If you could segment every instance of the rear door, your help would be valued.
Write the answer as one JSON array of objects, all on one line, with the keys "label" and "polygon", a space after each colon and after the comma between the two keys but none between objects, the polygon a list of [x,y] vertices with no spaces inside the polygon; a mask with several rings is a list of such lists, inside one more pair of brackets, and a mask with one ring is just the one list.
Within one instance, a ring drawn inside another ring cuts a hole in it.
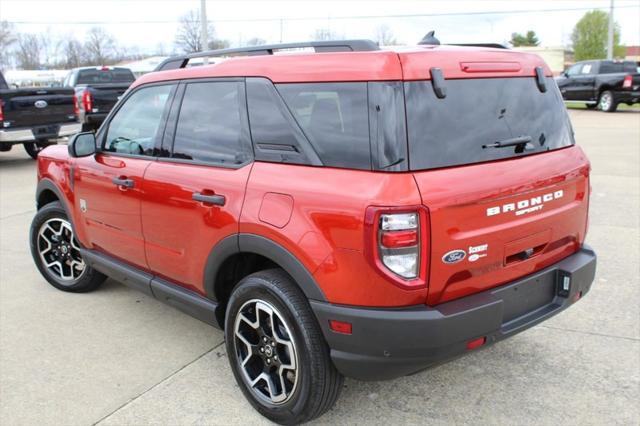
[{"label": "rear door", "polygon": [[149,166],[145,174],[142,210],[146,256],[150,269],[163,278],[182,285],[204,295],[203,278],[206,261],[213,247],[225,238],[238,233],[240,216],[246,185],[251,169],[252,153],[246,108],[244,80],[216,80],[193,81],[182,84],[171,114],[172,122],[168,127],[163,146],[163,157]]},{"label": "rear door", "polygon": [[137,88],[125,101],[98,136],[98,140],[102,145],[101,152],[93,156],[78,159],[74,182],[74,192],[77,198],[78,217],[83,218],[86,234],[93,248],[141,268],[147,269],[140,213],[143,177],[149,165],[153,163],[164,131],[164,127],[176,86],[175,84],[164,84]]},{"label": "rear door", "polygon": [[428,303],[435,304],[494,287],[539,270],[575,252],[583,242],[587,218],[589,164],[581,150],[573,145],[572,130],[559,93],[550,77],[546,79],[547,91],[542,93],[533,77],[506,78],[473,78],[446,81],[446,96],[443,100],[436,97],[429,81],[405,83],[407,109],[410,163],[424,203],[430,211],[431,227],[431,266]]}]

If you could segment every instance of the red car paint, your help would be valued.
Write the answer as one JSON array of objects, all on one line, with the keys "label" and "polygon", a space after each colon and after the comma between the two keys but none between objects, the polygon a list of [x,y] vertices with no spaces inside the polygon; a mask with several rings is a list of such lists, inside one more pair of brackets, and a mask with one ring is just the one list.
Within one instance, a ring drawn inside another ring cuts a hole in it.
[{"label": "red car paint", "polygon": [[[434,305],[494,287],[543,268],[577,251],[585,239],[587,217],[589,164],[582,150],[575,146],[517,159],[415,172],[390,173],[263,162],[256,161],[238,169],[182,164],[155,159],[127,158],[108,153],[70,160],[64,147],[54,145],[39,155],[38,178],[52,180],[66,199],[79,242],[85,247],[100,250],[201,294],[205,295],[204,271],[207,257],[218,241],[237,232],[260,235],[279,244],[296,257],[313,276],[329,303],[365,306],[387,306]],[[438,66],[446,79],[535,76],[535,67],[542,67],[549,77],[552,72],[537,56],[509,51],[442,46],[418,48],[397,52],[337,53],[234,58],[213,66],[205,66],[147,74],[136,81],[131,88],[149,83],[190,78],[256,76],[279,82],[383,81],[390,80],[429,80],[429,67]],[[388,211],[415,211],[420,213],[420,274],[410,286],[378,264],[371,215]],[[544,210],[515,219],[512,212],[487,217],[487,208],[536,197],[562,190],[564,197],[547,202]],[[488,245],[477,261],[445,265],[440,260],[448,251]],[[223,194],[228,202],[223,206],[207,206],[190,198],[195,190],[207,194]],[[111,178],[125,176],[136,183],[132,190],[112,185]],[[511,257],[531,245],[537,249],[526,261]],[[88,211],[82,213],[79,198],[97,200]],[[70,168],[75,170],[71,184]]]}]

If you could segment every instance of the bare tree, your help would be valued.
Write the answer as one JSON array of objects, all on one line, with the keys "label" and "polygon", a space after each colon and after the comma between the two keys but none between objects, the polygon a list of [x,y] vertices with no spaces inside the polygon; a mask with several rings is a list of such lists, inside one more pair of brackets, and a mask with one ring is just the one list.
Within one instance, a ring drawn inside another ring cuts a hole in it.
[{"label": "bare tree", "polygon": [[214,39],[208,43],[208,48],[214,50],[220,49],[224,49],[230,47],[230,43],[228,40],[220,39]]},{"label": "bare tree", "polygon": [[87,32],[86,39],[84,46],[87,61],[92,65],[102,65],[114,63],[116,54],[116,45],[115,40],[107,31],[100,27],[93,27]]},{"label": "bare tree", "polygon": [[60,66],[67,69],[79,67],[85,64],[84,52],[84,48],[81,42],[70,36],[68,36],[60,41],[60,49],[62,58],[59,63]]},{"label": "bare tree", "polygon": [[398,43],[393,33],[390,28],[386,25],[380,25],[375,28],[374,40],[380,45],[383,46],[390,46],[398,44]]},{"label": "bare tree", "polygon": [[[202,47],[200,21],[200,12],[192,10],[180,18],[179,28],[175,38],[175,44],[186,53],[191,53],[203,50]],[[212,25],[208,23],[207,28],[208,39],[214,41],[214,29]]]},{"label": "bare tree", "polygon": [[17,48],[15,52],[15,57],[18,68],[32,70],[41,68],[41,38],[34,34],[19,34],[17,38]]},{"label": "bare tree", "polygon": [[261,38],[255,37],[250,39],[246,42],[246,46],[258,46],[265,45],[267,41]]},{"label": "bare tree", "polygon": [[13,25],[5,21],[0,21],[0,68],[7,67],[10,63],[10,49],[12,45],[16,42]]}]

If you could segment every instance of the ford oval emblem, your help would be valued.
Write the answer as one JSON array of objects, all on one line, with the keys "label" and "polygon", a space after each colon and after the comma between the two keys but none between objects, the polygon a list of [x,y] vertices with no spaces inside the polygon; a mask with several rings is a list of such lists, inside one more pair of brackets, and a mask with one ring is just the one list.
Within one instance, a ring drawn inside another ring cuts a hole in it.
[{"label": "ford oval emblem", "polygon": [[458,249],[456,250],[452,250],[447,253],[442,257],[442,261],[445,263],[450,264],[456,263],[462,261],[466,256],[466,252],[463,250]]},{"label": "ford oval emblem", "polygon": [[49,105],[48,104],[46,101],[42,100],[39,100],[35,102],[34,105],[36,108],[41,108],[39,109],[45,108]]}]

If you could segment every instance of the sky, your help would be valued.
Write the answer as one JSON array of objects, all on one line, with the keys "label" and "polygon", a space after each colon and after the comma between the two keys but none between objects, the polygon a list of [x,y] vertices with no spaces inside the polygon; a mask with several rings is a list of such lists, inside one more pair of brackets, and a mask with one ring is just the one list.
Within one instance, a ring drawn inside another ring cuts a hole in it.
[{"label": "sky", "polygon": [[[310,40],[316,29],[327,29],[346,38],[373,38],[377,26],[386,25],[401,44],[415,44],[432,28],[443,43],[480,42],[507,42],[513,32],[536,31],[543,46],[569,45],[572,28],[583,14],[592,9],[608,9],[611,0],[464,1],[403,1],[399,0],[375,1],[303,1],[235,1],[207,0],[207,18],[215,27],[216,37],[229,40],[232,46],[241,45],[249,39],[257,37],[276,43]],[[14,23],[19,32],[49,33],[53,36],[74,35],[82,40],[86,31],[93,26],[102,26],[113,35],[120,44],[129,47],[137,46],[142,53],[151,53],[161,47],[165,51],[172,52],[179,18],[191,10],[199,10],[200,0],[0,0],[0,19]],[[621,43],[628,45],[640,45],[640,0],[615,0],[614,18],[621,28]]]}]

